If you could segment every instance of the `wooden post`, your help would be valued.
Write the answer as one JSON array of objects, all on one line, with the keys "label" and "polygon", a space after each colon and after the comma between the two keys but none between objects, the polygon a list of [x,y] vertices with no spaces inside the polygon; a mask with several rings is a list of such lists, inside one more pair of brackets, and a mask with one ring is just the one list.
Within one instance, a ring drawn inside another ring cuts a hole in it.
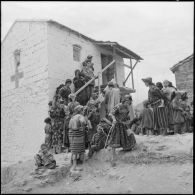
[{"label": "wooden post", "polygon": [[113,59],[115,60],[114,69],[115,79],[116,83],[118,83],[117,74],[116,60],[116,50],[114,46],[113,47]]},{"label": "wooden post", "polygon": [[100,72],[98,72],[98,93],[100,96],[100,90],[101,92],[100,85]]},{"label": "wooden post", "polygon": [[131,72],[132,83],[132,87],[134,90],[134,83],[133,72],[132,63],[132,59],[130,57],[130,64],[131,70],[132,74]]},{"label": "wooden post", "polygon": [[126,82],[131,74],[133,69],[134,69],[136,65],[139,61],[136,61],[136,62],[133,67],[132,69],[123,83],[124,87],[126,83]]}]

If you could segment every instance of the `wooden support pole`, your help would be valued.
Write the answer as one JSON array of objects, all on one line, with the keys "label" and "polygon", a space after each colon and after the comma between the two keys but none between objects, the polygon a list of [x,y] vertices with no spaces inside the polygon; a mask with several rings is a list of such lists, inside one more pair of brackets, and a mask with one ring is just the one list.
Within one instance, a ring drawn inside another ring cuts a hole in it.
[{"label": "wooden support pole", "polygon": [[98,72],[98,93],[100,96],[100,90],[101,92],[100,85],[100,72]]},{"label": "wooden support pole", "polygon": [[131,70],[132,74],[131,72],[132,83],[132,87],[134,90],[134,83],[133,72],[132,63],[132,59],[130,57],[130,64]]},{"label": "wooden support pole", "polygon": [[118,83],[117,74],[116,60],[116,50],[114,46],[113,47],[113,59],[115,60],[114,69],[115,79],[116,83]]},{"label": "wooden support pole", "polygon": [[124,87],[128,79],[131,74],[133,69],[134,69],[136,65],[139,61],[137,60],[130,72],[127,77],[123,83]]},{"label": "wooden support pole", "polygon": [[[73,94],[75,96],[79,94],[77,93],[79,93],[85,88],[99,76],[96,75],[95,77],[90,80],[83,86],[77,91]],[[114,65],[112,64],[116,61],[114,60],[110,63],[105,67],[104,66],[104,70],[103,68],[99,73],[102,73],[112,65]]]}]

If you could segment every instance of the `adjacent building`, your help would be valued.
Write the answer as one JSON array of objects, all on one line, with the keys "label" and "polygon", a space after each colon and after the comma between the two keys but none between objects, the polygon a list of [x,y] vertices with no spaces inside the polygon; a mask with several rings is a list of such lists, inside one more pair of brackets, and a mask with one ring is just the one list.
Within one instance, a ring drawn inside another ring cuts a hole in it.
[{"label": "adjacent building", "polygon": [[176,82],[176,86],[179,90],[183,90],[187,92],[188,92],[189,102],[192,102],[193,100],[193,71],[194,63],[193,65],[194,59],[194,54],[193,54],[189,56],[176,64],[170,69],[175,75]]}]

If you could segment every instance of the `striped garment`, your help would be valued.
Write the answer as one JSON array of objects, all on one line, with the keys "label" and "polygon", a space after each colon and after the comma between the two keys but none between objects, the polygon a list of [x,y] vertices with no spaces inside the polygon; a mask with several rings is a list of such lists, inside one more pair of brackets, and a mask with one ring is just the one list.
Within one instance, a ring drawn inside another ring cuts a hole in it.
[{"label": "striped garment", "polygon": [[165,129],[169,128],[168,127],[168,107],[166,106],[164,107],[155,107],[153,108],[154,122],[153,127],[154,125],[154,130],[160,131],[159,130],[160,128]]},{"label": "striped garment", "polygon": [[167,107],[168,109],[168,120],[169,126],[174,125],[173,116],[174,111],[173,107],[171,103],[168,103]]},{"label": "striped garment", "polygon": [[74,154],[81,154],[85,152],[85,132],[83,130],[79,129],[75,130],[71,129],[69,131],[69,135],[70,149],[73,155]]},{"label": "striped garment", "polygon": [[85,135],[84,126],[86,123],[84,116],[80,114],[75,114],[77,115],[73,115],[69,123],[69,135],[70,149],[73,155],[74,154],[81,154],[85,152]]}]

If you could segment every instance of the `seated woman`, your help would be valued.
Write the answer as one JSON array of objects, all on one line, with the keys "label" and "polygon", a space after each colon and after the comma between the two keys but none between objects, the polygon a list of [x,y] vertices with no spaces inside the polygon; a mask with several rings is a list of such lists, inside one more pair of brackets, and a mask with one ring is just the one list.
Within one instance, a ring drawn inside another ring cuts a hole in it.
[{"label": "seated woman", "polygon": [[40,152],[39,150],[38,154],[36,154],[34,158],[35,160],[35,164],[37,168],[38,169],[42,168],[53,169],[56,167],[56,162],[52,154],[50,152],[49,154],[48,148],[46,144],[42,144],[41,147]]},{"label": "seated woman", "polygon": [[[116,158],[114,157],[116,156],[115,149],[118,148],[122,147],[124,151],[129,151],[133,149],[136,143],[135,137],[133,133],[131,133],[128,135],[127,131],[130,127],[130,121],[131,119],[129,115],[130,113],[130,106],[132,102],[132,99],[130,95],[125,95],[125,96],[122,101],[122,102],[115,106],[110,114],[113,120],[112,125],[112,130],[111,135],[109,139],[108,144],[112,149],[113,153],[113,162],[114,162]],[[115,165],[115,163],[112,164]]]},{"label": "seated woman", "polygon": [[98,125],[97,129],[97,133],[94,134],[92,140],[90,144],[92,146],[89,149],[88,157],[89,156],[90,157],[92,157],[93,153],[99,151],[104,148],[107,136],[104,132],[102,127],[100,126],[102,125]]}]

